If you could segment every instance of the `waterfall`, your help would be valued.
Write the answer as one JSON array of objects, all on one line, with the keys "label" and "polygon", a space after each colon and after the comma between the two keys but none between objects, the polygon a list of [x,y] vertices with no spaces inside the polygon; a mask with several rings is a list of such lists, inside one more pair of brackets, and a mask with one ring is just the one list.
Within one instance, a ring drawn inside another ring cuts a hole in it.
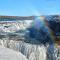
[{"label": "waterfall", "polygon": [[46,60],[46,55],[47,49],[44,45],[40,44],[42,45],[36,45],[27,43],[20,41],[7,40],[0,40],[0,45],[1,45],[8,48],[21,52],[24,56],[25,55],[28,60]]}]

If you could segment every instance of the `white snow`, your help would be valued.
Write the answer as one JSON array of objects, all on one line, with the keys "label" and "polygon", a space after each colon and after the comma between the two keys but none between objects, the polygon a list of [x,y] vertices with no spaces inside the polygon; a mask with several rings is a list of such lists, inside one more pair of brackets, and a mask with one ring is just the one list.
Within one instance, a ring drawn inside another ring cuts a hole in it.
[{"label": "white snow", "polygon": [[27,58],[19,52],[17,52],[13,50],[0,46],[0,60],[27,60]]}]

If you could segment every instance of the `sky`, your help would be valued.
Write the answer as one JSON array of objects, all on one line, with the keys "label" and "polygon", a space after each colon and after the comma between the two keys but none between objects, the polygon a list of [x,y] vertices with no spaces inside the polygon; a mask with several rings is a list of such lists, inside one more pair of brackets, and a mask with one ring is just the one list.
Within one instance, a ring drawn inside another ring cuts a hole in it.
[{"label": "sky", "polygon": [[60,14],[60,0],[0,0],[0,15],[4,15],[15,16],[27,16],[38,15],[36,16],[43,15],[49,15]]}]

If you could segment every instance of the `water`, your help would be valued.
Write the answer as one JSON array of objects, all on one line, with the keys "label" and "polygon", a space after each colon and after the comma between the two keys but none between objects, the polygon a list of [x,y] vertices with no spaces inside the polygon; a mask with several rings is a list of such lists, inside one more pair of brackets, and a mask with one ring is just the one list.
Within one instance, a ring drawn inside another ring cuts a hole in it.
[{"label": "water", "polygon": [[[59,56],[60,53],[58,48],[55,47],[52,43],[52,41],[50,33],[47,28],[42,21],[41,22],[39,18],[37,21],[37,18],[33,24],[31,23],[33,26],[30,26],[30,24],[24,24],[25,21],[23,22],[24,21],[12,23],[8,24],[10,23],[4,24],[2,25],[1,23],[0,26],[1,24],[0,29],[0,34],[2,32],[9,33],[7,34],[3,37],[2,38],[3,34],[0,36],[0,45],[7,48],[12,49],[16,51],[20,52],[25,56],[27,56],[25,57],[29,60],[59,60],[60,59]],[[23,41],[22,39],[21,41],[20,36],[21,34],[23,38],[24,37]],[[21,30],[24,30],[24,32],[22,31],[21,33]],[[34,24],[35,22],[35,26]],[[26,40],[25,38],[26,36]],[[16,34],[17,33],[19,34]],[[20,41],[17,41],[18,40]],[[49,44],[46,44],[47,43]]]},{"label": "water", "polygon": [[11,41],[3,40],[5,41],[1,40],[0,41],[0,45],[1,45],[8,48],[21,52],[24,56],[25,55],[28,60],[46,60],[46,52],[47,50],[45,46],[43,45],[38,45],[30,44],[20,41],[19,42],[17,41],[9,40]]}]

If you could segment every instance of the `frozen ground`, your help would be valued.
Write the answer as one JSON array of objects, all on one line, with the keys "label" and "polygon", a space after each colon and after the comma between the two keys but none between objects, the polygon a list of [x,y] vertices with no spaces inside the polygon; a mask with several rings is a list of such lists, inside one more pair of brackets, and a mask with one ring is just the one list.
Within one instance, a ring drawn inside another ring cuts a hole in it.
[{"label": "frozen ground", "polygon": [[14,51],[10,49],[0,46],[0,60],[27,60],[26,57],[19,52]]},{"label": "frozen ground", "polygon": [[[21,56],[20,60],[26,60],[26,59],[27,58],[29,60],[46,60],[46,50],[47,50],[45,46],[43,45],[36,45],[27,43],[20,41],[7,40],[0,40],[0,45],[9,49],[11,49],[18,52],[19,50],[20,54],[20,58]],[[24,59],[25,58],[21,59],[23,55],[23,58],[25,56],[26,58],[25,59]],[[13,54],[13,51],[12,52]],[[22,53],[22,54],[21,55],[21,53]],[[14,58],[14,60],[15,60],[15,59]],[[18,60],[18,59],[17,58],[17,60]]]}]

